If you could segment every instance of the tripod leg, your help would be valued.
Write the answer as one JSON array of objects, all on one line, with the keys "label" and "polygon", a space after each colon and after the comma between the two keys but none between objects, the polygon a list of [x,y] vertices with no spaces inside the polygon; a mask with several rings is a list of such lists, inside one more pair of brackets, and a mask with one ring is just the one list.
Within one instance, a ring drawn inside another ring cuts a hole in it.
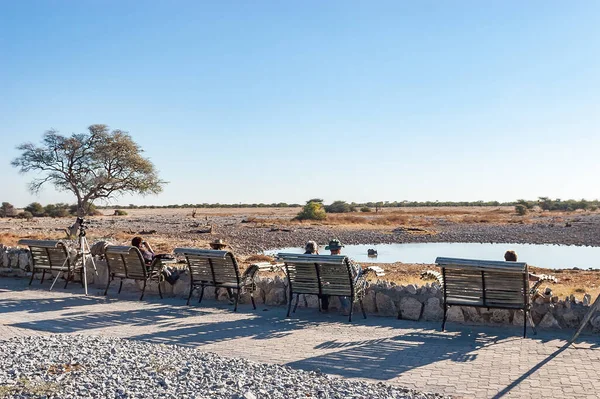
[{"label": "tripod leg", "polygon": [[[60,271],[55,278],[50,288],[50,290],[52,290],[55,284],[58,279],[63,273],[64,272]],[[68,279],[67,280],[68,282]]]}]

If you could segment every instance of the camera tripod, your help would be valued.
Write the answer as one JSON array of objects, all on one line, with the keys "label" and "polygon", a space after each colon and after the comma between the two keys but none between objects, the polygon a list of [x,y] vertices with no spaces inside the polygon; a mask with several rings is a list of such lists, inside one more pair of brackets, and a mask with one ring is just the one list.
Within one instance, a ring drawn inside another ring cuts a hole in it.
[{"label": "camera tripod", "polygon": [[[77,266],[77,263],[81,261],[82,273],[82,284],[84,287],[86,297],[88,292],[86,264],[87,259],[89,258],[94,269],[95,274],[98,275],[98,272],[88,243],[86,237],[86,231],[87,227],[83,218],[77,218],[74,226],[78,225],[79,232],[77,252],[75,259],[75,266]],[[58,274],[54,280],[50,289],[51,291],[60,274]]]}]

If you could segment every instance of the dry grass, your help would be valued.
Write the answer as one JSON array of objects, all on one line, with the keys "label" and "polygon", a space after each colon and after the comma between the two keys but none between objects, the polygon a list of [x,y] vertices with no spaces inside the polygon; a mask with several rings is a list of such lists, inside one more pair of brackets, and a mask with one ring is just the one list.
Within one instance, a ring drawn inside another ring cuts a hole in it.
[{"label": "dry grass", "polygon": [[46,240],[57,240],[66,238],[66,233],[57,232],[45,233],[27,233],[23,234],[5,233],[6,232],[0,233],[0,243],[6,246],[12,247],[17,246],[17,242],[21,239]]}]

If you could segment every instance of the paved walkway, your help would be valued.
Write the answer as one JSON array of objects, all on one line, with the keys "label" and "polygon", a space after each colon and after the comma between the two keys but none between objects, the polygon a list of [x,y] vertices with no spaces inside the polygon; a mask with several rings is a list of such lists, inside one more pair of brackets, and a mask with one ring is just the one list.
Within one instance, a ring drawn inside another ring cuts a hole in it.
[{"label": "paved walkway", "polygon": [[575,348],[565,346],[565,341],[572,332],[542,332],[530,338],[522,339],[520,328],[498,328],[450,324],[448,333],[440,333],[439,323],[408,322],[391,318],[371,317],[365,320],[359,317],[350,325],[343,316],[335,314],[321,314],[311,309],[299,309],[294,318],[285,320],[285,309],[260,307],[255,311],[248,305],[241,305],[238,313],[233,313],[230,306],[212,301],[187,307],[181,298],[162,299],[148,294],[143,302],[137,301],[137,295],[123,292],[118,298],[115,291],[109,293],[109,299],[102,297],[100,290],[92,289],[89,297],[83,296],[81,288],[76,286],[70,290],[47,291],[50,284],[27,286],[27,280],[0,279],[0,340],[12,337],[57,333],[107,335],[159,343],[189,346],[231,357],[242,357],[257,361],[283,364],[307,370],[319,369],[323,372],[350,378],[359,378],[396,384],[430,392],[444,393],[460,397],[494,398],[507,397],[600,397],[600,336],[583,335]]}]

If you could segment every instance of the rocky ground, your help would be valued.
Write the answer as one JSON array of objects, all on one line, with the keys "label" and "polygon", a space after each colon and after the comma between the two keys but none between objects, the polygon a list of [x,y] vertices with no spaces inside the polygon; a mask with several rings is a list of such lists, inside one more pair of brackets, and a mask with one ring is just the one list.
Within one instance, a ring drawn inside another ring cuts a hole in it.
[{"label": "rocky ground", "polygon": [[[430,242],[476,242],[583,245],[600,246],[600,213],[574,214],[568,217],[547,215],[526,219],[524,223],[488,223],[476,221],[471,223],[449,221],[445,217],[427,218],[427,227],[413,227],[409,224],[390,224],[385,226],[357,225],[330,225],[315,223],[281,223],[294,215],[293,211],[278,210],[260,215],[260,222],[251,222],[257,214],[253,209],[232,210],[229,214],[212,212],[198,215],[195,219],[190,216],[190,210],[181,209],[173,210],[128,210],[129,216],[97,216],[92,218],[88,232],[91,241],[106,238],[114,242],[126,243],[135,235],[146,235],[149,241],[163,241],[163,251],[170,251],[174,246],[191,245],[203,245],[217,238],[223,238],[240,255],[259,253],[265,250],[294,246],[303,246],[306,241],[313,240],[325,244],[331,237],[336,237],[346,244],[364,244]],[[43,238],[55,238],[64,237],[64,230],[72,221],[68,219],[35,218],[31,221],[12,219],[0,219],[0,243],[11,245],[18,237]]]},{"label": "rocky ground", "polygon": [[224,358],[214,354],[172,345],[159,345],[115,338],[54,335],[42,337],[17,338],[4,342],[0,347],[0,397],[25,398],[220,398],[242,399],[275,398],[437,398],[441,396],[384,384],[375,384],[331,377],[318,371],[310,372],[295,370],[285,366],[263,364],[235,358]]}]

